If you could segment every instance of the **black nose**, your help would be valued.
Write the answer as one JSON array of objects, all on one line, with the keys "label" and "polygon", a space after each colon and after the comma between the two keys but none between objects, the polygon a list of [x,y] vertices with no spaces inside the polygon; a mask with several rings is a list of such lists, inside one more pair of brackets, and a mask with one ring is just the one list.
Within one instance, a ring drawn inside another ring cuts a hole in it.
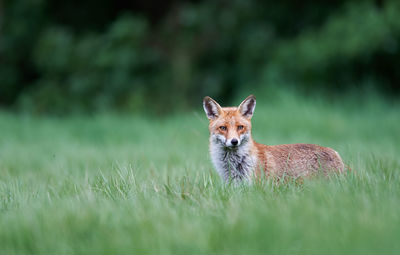
[{"label": "black nose", "polygon": [[238,140],[234,138],[234,139],[231,140],[231,144],[233,145],[237,145],[238,144]]}]

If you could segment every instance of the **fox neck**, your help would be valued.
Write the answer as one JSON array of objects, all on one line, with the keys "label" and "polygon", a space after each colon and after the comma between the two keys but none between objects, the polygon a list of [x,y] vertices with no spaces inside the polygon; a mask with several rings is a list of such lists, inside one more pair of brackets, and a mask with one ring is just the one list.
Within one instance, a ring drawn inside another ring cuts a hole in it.
[{"label": "fox neck", "polygon": [[210,138],[210,153],[212,161],[217,171],[222,178],[227,182],[238,182],[242,180],[250,180],[256,162],[256,158],[252,154],[254,142],[250,134],[242,140],[241,145],[236,148],[228,148],[224,146],[220,143],[212,136]]}]

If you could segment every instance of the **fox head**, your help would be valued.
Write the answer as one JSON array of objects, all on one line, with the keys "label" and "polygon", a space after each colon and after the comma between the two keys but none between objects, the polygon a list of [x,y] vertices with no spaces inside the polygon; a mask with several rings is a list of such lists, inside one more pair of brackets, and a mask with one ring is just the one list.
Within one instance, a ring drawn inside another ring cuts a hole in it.
[{"label": "fox head", "polygon": [[218,144],[228,149],[235,149],[247,143],[251,137],[251,119],[253,115],[256,104],[256,100],[254,96],[250,95],[237,107],[222,107],[214,100],[208,96],[203,99],[203,107],[209,120],[209,129],[211,142]]}]

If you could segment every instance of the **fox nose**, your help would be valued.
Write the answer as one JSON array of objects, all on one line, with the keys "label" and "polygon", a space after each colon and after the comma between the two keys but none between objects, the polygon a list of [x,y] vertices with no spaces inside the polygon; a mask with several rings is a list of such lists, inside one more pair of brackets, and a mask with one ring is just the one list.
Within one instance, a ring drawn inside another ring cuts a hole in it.
[{"label": "fox nose", "polygon": [[238,140],[234,138],[231,140],[231,144],[235,146],[238,144]]}]

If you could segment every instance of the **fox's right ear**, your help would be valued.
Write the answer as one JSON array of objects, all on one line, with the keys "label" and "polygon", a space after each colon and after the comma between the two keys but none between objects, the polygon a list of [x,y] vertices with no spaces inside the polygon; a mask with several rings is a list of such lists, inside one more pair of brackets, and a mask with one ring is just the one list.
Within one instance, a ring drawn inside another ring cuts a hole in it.
[{"label": "fox's right ear", "polygon": [[203,99],[203,107],[208,119],[215,119],[220,115],[222,110],[220,105],[214,100],[211,98],[207,96]]},{"label": "fox's right ear", "polygon": [[253,115],[255,109],[256,103],[256,99],[254,95],[250,95],[240,104],[238,108],[240,113],[246,118],[251,119]]}]

